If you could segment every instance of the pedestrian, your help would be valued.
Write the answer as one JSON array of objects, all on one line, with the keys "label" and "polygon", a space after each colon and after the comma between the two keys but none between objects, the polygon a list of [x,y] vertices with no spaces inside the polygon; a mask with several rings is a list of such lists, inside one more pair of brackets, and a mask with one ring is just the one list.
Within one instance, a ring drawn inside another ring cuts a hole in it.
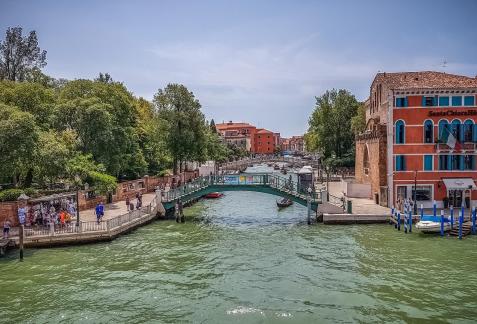
[{"label": "pedestrian", "polygon": [[8,239],[10,229],[11,225],[11,223],[9,219],[8,218],[4,220],[3,227],[3,239]]},{"label": "pedestrian", "polygon": [[100,207],[100,215],[101,221],[104,216],[104,205],[102,201],[101,201],[99,205]]},{"label": "pedestrian", "polygon": [[130,201],[129,197],[126,197],[126,202],[127,210],[129,213]]},{"label": "pedestrian", "polygon": [[100,203],[97,203],[96,208],[95,206],[95,211],[97,220],[97,224],[101,223],[100,222],[101,214],[101,210]]}]

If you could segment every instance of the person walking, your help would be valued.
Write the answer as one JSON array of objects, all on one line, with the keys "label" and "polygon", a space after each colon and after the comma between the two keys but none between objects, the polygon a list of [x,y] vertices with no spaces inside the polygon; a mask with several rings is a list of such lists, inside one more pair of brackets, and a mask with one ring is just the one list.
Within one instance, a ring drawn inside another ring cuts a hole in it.
[{"label": "person walking", "polygon": [[104,205],[102,201],[101,201],[99,205],[100,209],[100,219],[101,221],[104,216]]},{"label": "person walking", "polygon": [[95,208],[95,211],[97,220],[97,224],[100,224],[101,212],[100,202],[99,204],[98,202]]},{"label": "person walking", "polygon": [[129,212],[130,204],[130,198],[128,197],[126,197],[126,201],[125,202],[127,207],[127,211]]},{"label": "person walking", "polygon": [[9,219],[8,218],[4,220],[3,227],[3,239],[8,239],[10,229],[11,225],[11,223]]}]

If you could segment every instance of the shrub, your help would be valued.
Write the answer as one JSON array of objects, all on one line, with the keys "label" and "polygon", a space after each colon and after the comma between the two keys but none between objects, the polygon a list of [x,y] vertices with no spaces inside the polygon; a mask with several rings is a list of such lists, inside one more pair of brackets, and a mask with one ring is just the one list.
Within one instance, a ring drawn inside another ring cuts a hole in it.
[{"label": "shrub", "polygon": [[20,189],[5,189],[7,190],[0,191],[0,201],[16,201],[21,194],[24,193],[24,190]]}]

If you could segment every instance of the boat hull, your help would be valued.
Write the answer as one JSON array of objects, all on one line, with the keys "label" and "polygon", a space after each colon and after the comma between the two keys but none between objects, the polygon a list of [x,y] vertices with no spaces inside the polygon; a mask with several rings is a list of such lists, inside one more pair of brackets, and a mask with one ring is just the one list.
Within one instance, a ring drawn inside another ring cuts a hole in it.
[{"label": "boat hull", "polygon": [[[415,227],[420,231],[424,233],[440,233],[441,229],[441,225],[440,222],[426,221],[421,221],[417,223]],[[446,222],[445,224],[444,222],[444,231],[446,232],[450,230],[450,224]]]},{"label": "boat hull", "polygon": [[207,199],[215,199],[219,198],[223,196],[223,193],[218,192],[214,192],[212,193],[206,194],[204,197]]}]

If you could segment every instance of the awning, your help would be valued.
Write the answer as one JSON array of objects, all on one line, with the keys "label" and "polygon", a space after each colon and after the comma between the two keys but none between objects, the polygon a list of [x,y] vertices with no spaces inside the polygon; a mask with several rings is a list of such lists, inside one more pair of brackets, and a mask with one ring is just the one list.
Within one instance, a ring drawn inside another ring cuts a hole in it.
[{"label": "awning", "polygon": [[458,190],[473,189],[477,189],[477,187],[474,182],[472,178],[449,178],[447,179],[443,179],[445,185],[448,191],[449,190]]}]

